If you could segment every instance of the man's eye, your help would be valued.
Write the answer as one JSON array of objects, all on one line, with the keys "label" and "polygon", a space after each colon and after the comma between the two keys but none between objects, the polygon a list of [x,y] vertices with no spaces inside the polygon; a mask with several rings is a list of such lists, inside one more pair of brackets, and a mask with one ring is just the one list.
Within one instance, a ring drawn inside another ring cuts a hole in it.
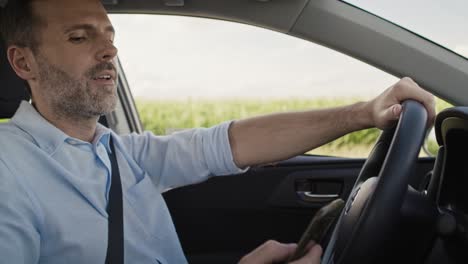
[{"label": "man's eye", "polygon": [[86,40],[86,38],[84,37],[70,37],[70,38],[69,40],[74,43],[80,43]]}]

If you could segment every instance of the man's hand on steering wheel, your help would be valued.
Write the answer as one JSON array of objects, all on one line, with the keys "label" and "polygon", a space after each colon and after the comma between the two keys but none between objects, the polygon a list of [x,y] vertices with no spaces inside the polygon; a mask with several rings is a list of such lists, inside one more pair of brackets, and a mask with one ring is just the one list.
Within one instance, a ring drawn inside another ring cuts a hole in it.
[{"label": "man's hand on steering wheel", "polygon": [[423,89],[409,77],[405,77],[387,89],[381,94],[372,100],[368,102],[369,111],[372,115],[371,119],[375,127],[382,129],[393,127],[401,114],[402,108],[401,103],[406,100],[411,99],[419,102],[424,105],[428,113],[428,127],[432,126],[435,118],[435,100],[433,95]]}]

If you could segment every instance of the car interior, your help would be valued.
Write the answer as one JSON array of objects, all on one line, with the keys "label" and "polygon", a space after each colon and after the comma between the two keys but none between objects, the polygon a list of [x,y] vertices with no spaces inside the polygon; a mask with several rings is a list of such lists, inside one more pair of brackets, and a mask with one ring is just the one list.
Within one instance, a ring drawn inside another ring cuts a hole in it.
[{"label": "car interior", "polygon": [[17,77],[15,73],[11,68],[7,59],[6,55],[6,51],[4,47],[3,41],[1,41],[0,46],[1,55],[0,58],[0,72],[1,88],[0,103],[0,118],[8,118],[12,117],[19,105],[22,100],[29,101],[30,97],[25,85],[24,81]]},{"label": "car interior", "polygon": [[[468,221],[467,167],[464,154],[468,143],[468,107],[462,107],[468,104],[468,60],[445,48],[387,21],[342,1],[316,0],[253,0],[249,1],[221,0],[108,0],[103,2],[109,13],[178,15],[220,19],[262,27],[307,40],[344,53],[398,77],[410,76],[430,92],[456,106],[439,113],[435,123],[435,131],[439,149],[437,157],[418,157],[426,132],[426,113],[419,103],[410,101],[404,103],[404,111],[396,128],[385,130],[377,141],[368,159],[361,159],[306,155],[302,155],[277,163],[252,168],[244,174],[213,178],[200,184],[169,190],[164,195],[189,263],[237,263],[241,257],[267,240],[274,239],[283,242],[297,242],[314,214],[324,205],[339,197],[347,203],[339,219],[327,235],[323,245],[324,251],[322,263],[467,263]],[[118,94],[119,103],[115,112],[104,117],[99,121],[121,134],[143,131],[124,71],[120,65]],[[13,72],[6,58],[5,47],[0,46],[0,119],[10,119],[21,101],[30,99],[24,84]]]}]

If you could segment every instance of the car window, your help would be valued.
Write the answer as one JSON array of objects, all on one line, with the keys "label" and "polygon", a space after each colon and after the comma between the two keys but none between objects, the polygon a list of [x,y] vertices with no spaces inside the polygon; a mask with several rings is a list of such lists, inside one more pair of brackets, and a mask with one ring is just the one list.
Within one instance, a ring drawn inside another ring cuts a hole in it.
[{"label": "car window", "polygon": [[[162,136],[180,130],[196,127],[209,127],[223,121],[280,111],[289,111],[315,109],[345,105],[373,98],[398,80],[393,76],[348,56],[313,43],[273,31],[243,24],[209,19],[159,15],[111,15],[111,19],[118,33],[115,41],[119,51],[119,56],[135,100],[144,128]],[[370,129],[352,133],[308,153],[312,154],[347,157],[367,157],[373,144],[380,132],[376,129]]]}]

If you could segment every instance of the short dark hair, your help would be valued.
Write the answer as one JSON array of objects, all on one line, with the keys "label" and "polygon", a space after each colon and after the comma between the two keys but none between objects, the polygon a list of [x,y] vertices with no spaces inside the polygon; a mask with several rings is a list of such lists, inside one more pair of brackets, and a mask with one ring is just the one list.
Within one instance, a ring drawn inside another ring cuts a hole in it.
[{"label": "short dark hair", "polygon": [[[5,49],[12,45],[16,45],[23,48],[27,47],[31,49],[34,54],[37,54],[40,41],[38,31],[43,22],[33,11],[32,4],[33,0],[9,0],[3,8],[0,8],[0,41],[4,40],[4,45]],[[28,93],[32,96],[31,88],[25,80],[25,85]]]},{"label": "short dark hair", "polygon": [[35,53],[37,52],[40,41],[38,31],[42,21],[33,11],[32,4],[34,0],[9,0],[1,12],[0,17],[0,31],[6,48],[12,45],[16,45],[20,47],[28,47]]}]

